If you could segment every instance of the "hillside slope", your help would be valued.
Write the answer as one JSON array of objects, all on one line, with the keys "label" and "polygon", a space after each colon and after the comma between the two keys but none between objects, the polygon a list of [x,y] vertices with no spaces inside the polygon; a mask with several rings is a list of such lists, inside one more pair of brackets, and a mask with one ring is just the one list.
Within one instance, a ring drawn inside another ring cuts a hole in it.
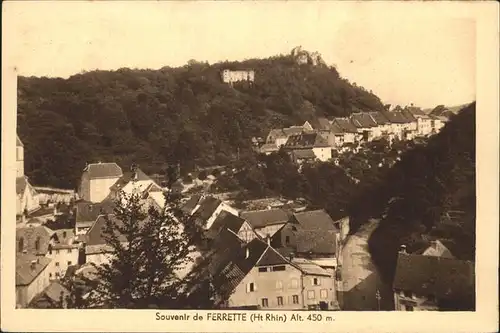
[{"label": "hillside slope", "polygon": [[431,138],[426,146],[418,146],[403,155],[401,161],[394,166],[380,183],[366,191],[351,207],[354,223],[361,223],[371,217],[382,218],[379,226],[372,235],[369,241],[369,248],[375,263],[386,281],[391,282],[394,274],[397,252],[402,244],[407,245],[409,252],[420,248],[435,238],[443,239],[454,255],[461,259],[473,261],[475,256],[475,219],[476,215],[475,168],[475,102],[454,116],[439,134]]},{"label": "hillside slope", "polygon": [[[99,161],[115,161],[126,167],[135,162],[148,173],[162,173],[167,162],[181,162],[184,171],[190,171],[194,164],[201,165],[225,164],[236,157],[237,153],[245,154],[250,151],[251,136],[265,136],[270,128],[295,124],[311,117],[328,115],[337,116],[347,115],[354,111],[379,109],[383,107],[379,98],[362,88],[351,85],[347,80],[340,78],[336,70],[323,64],[299,64],[292,55],[261,59],[210,64],[191,61],[184,67],[176,68],[165,67],[159,70],[140,70],[122,69],[115,71],[96,71],[75,75],[67,79],[53,78],[20,77],[18,85],[18,132],[25,145],[26,172],[34,184],[70,188],[75,187],[86,162]],[[226,69],[255,69],[255,84],[235,84],[234,89],[221,82],[220,71]]]}]

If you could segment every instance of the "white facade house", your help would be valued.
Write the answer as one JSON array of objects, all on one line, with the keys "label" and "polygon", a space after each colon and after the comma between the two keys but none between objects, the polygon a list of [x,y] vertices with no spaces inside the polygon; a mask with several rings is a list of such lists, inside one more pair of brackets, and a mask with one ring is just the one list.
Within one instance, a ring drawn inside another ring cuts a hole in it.
[{"label": "white facade house", "polygon": [[115,163],[103,163],[99,162],[99,163],[90,164],[84,169],[79,188],[79,197],[84,200],[95,203],[101,202],[109,195],[111,191],[110,189],[123,175],[122,169]]},{"label": "white facade house", "polygon": [[37,256],[29,254],[18,254],[16,257],[16,308],[26,308],[35,297],[37,295],[43,291],[50,283],[48,267],[51,261],[49,258],[41,256]]}]

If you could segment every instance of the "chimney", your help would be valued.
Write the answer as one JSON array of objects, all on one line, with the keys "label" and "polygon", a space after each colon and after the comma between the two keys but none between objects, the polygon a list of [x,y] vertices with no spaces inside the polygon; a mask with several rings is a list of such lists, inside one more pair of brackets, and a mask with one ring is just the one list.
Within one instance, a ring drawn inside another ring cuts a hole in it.
[{"label": "chimney", "polygon": [[38,260],[32,260],[30,266],[31,269],[34,270],[36,269],[36,265]]},{"label": "chimney", "polygon": [[406,253],[404,254],[408,253],[406,251],[406,245],[402,245],[401,244],[399,253]]},{"label": "chimney", "polygon": [[270,246],[271,244],[271,236],[268,234],[267,233],[266,239],[267,245]]},{"label": "chimney", "polygon": [[294,258],[294,254],[295,253],[291,252],[289,254],[289,261],[292,261]]}]

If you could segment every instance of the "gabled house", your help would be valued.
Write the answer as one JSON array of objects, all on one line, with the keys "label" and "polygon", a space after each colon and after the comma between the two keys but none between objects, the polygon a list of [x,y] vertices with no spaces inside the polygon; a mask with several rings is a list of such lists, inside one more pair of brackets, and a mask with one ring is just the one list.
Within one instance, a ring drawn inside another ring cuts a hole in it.
[{"label": "gabled house", "polygon": [[286,143],[288,136],[284,133],[283,129],[271,129],[266,139],[266,143],[269,144],[276,146],[278,148]]},{"label": "gabled house", "polygon": [[34,188],[29,182],[27,176],[22,176],[17,178],[16,179],[16,215],[20,216],[24,215],[28,215],[39,209],[40,209],[39,196],[37,192]]},{"label": "gabled house", "polygon": [[109,196],[111,189],[110,189],[123,175],[122,169],[115,163],[103,163],[99,162],[99,163],[88,164],[85,168],[82,175],[78,192],[80,198],[86,201],[97,203],[102,201]]},{"label": "gabled house", "polygon": [[67,308],[67,300],[70,294],[69,290],[57,281],[52,281],[45,289],[32,300],[30,307],[37,308]]},{"label": "gabled house", "polygon": [[436,239],[437,240],[432,240],[427,243],[429,244],[427,244],[420,249],[412,253],[427,256],[436,256],[446,258],[455,259],[455,257],[452,253],[440,240]]},{"label": "gabled house", "polygon": [[332,148],[324,138],[318,133],[304,133],[297,135],[293,135],[289,137],[284,147],[287,151],[302,150],[312,150],[317,159],[321,161],[326,161],[331,159],[332,153]]},{"label": "gabled house", "polygon": [[307,260],[293,259],[287,259],[270,246],[261,240],[256,238],[246,245],[233,234],[228,231],[225,233],[221,233],[219,242],[226,245],[217,247],[200,265],[202,276],[206,276],[210,281],[216,294],[215,299],[217,304],[222,307],[229,308],[281,309],[295,310],[313,308],[331,309],[335,303],[335,292],[334,283],[328,272]]},{"label": "gabled house", "polygon": [[398,255],[396,270],[393,286],[395,309],[401,311],[426,311],[430,310],[453,311],[475,311],[475,281],[474,262],[447,258],[436,256],[407,254],[404,245]]},{"label": "gabled house", "polygon": [[48,267],[51,262],[49,258],[43,256],[39,256],[31,254],[23,254],[17,253],[16,258],[16,308],[26,308],[36,296],[44,290],[50,283]]},{"label": "gabled house", "polygon": [[377,125],[377,127],[372,129],[373,134],[373,138],[378,138],[386,135],[390,133],[391,131],[391,125],[390,121],[386,118],[382,112],[374,111],[372,112],[367,112]]},{"label": "gabled house", "polygon": [[54,231],[44,226],[27,226],[29,227],[16,228],[16,252],[19,253],[29,254],[37,256],[45,256],[48,252],[50,241]]},{"label": "gabled house", "polygon": [[142,193],[142,198],[144,201],[144,208],[146,211],[151,207],[153,207],[159,211],[161,211],[165,206],[166,201],[165,194],[164,190],[160,186],[153,182],[146,186]]},{"label": "gabled house", "polygon": [[199,199],[194,208],[188,215],[191,215],[192,221],[203,227],[208,230],[212,225],[215,220],[222,211],[225,211],[232,214],[237,216],[239,215],[238,210],[230,206],[218,199],[211,196],[200,196]]},{"label": "gabled house", "polygon": [[207,231],[207,236],[211,239],[215,238],[221,231],[225,229],[229,230],[239,237],[243,242],[248,243],[258,236],[254,231],[251,225],[245,220],[237,216],[226,211],[222,211],[214,221],[211,226]]},{"label": "gabled house", "polygon": [[95,203],[82,201],[75,204],[75,211],[76,209],[75,218],[75,234],[77,238],[81,235],[85,235],[95,222],[100,215],[105,214],[109,214],[113,213],[115,206],[114,201],[106,200],[99,203]]},{"label": "gabled house", "polygon": [[345,117],[337,117],[332,121],[332,125],[338,127],[336,128],[340,129],[343,134],[343,143],[353,143],[360,140],[360,135],[357,129],[352,123],[349,118]]},{"label": "gabled house", "polygon": [[[272,153],[277,152],[279,151],[279,147],[274,143],[265,143],[259,148],[259,152],[264,154],[268,155]],[[286,143],[286,141],[285,140],[282,144]]]},{"label": "gabled house", "polygon": [[75,238],[74,229],[61,229],[59,230],[55,230],[51,237],[48,248],[47,257],[51,258],[53,264],[49,272],[49,279],[59,279],[64,277],[68,268],[79,263],[80,247]]},{"label": "gabled house", "polygon": [[288,211],[281,209],[265,209],[267,210],[245,211],[240,213],[240,217],[248,222],[258,235],[263,238],[271,237],[279,230],[288,222],[290,218],[290,214]]},{"label": "gabled house", "polygon": [[316,160],[316,156],[313,150],[311,149],[299,149],[297,150],[292,150],[290,155],[292,159],[293,162],[300,165],[305,163],[309,163],[314,161]]},{"label": "gabled house", "polygon": [[417,123],[416,127],[417,129],[417,135],[420,136],[429,136],[432,132],[432,118],[419,108],[409,108],[409,112],[411,112]]},{"label": "gabled house", "polygon": [[375,137],[373,131],[377,129],[378,125],[372,117],[368,113],[361,112],[357,113],[352,113],[350,119],[353,125],[357,128],[357,132],[361,134],[364,142],[371,141]]},{"label": "gabled house", "polygon": [[[147,189],[161,189],[161,187],[152,179],[147,175],[138,167],[132,166],[130,171],[124,173],[110,188],[110,192],[108,196],[109,199],[116,199],[120,193],[128,195],[135,193],[143,193]],[[153,188],[149,187],[153,184],[156,186]]]},{"label": "gabled house", "polygon": [[431,115],[431,128],[432,126],[431,134],[434,134],[439,133],[439,132],[445,125],[448,120],[446,117],[441,116],[437,116]]}]

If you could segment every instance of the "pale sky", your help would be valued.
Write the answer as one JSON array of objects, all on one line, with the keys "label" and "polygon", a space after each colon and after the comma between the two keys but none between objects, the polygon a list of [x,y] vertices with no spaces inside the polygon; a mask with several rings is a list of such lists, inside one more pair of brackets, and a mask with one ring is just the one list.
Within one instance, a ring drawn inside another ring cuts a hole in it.
[{"label": "pale sky", "polygon": [[308,51],[318,51],[329,65],[336,65],[341,75],[375,93],[386,103],[406,105],[412,103],[425,108],[440,104],[455,105],[475,100],[476,37],[474,20],[467,19],[466,10],[452,17],[429,7],[420,7],[418,3],[405,4],[385,2],[381,3],[276,1],[272,2],[143,2],[139,1],[119,2],[4,2],[3,30],[7,35],[7,55],[10,62],[16,64],[20,75],[31,76],[67,77],[83,70],[102,69],[111,70],[123,67],[156,69],[166,66],[181,66],[191,59],[213,63],[217,61],[267,57],[282,53],[289,53],[293,47],[300,45]]}]

